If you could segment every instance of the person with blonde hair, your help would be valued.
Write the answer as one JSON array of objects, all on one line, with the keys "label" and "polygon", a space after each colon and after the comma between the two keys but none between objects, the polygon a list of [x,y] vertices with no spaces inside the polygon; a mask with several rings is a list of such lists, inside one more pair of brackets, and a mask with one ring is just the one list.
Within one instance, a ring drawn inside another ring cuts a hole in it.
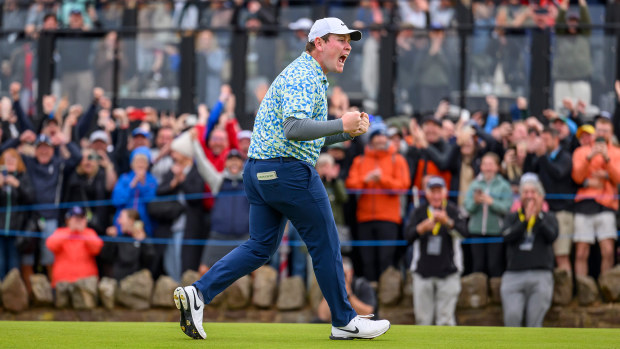
[{"label": "person with blonde hair", "polygon": [[[20,231],[24,228],[28,215],[27,211],[19,210],[15,211],[13,207],[31,204],[34,193],[23,161],[19,153],[13,148],[9,148],[0,155],[0,204],[5,210],[0,216],[0,279],[3,279],[6,274],[13,268],[18,268],[20,264],[20,254],[17,244],[17,240],[12,233],[16,231]],[[29,276],[32,272],[32,265],[30,265],[27,271],[23,272],[24,276]]]},{"label": "person with blonde hair", "polygon": [[[481,172],[468,188],[464,206],[470,216],[468,227],[470,234],[476,237],[497,236],[501,235],[501,223],[505,214],[509,212],[512,202],[512,191],[509,183],[498,173],[500,168],[500,161],[497,154],[489,152],[482,157],[480,168]],[[504,270],[504,245],[500,243],[480,243],[471,245],[473,265],[473,272],[484,272],[490,277],[500,277]]]}]

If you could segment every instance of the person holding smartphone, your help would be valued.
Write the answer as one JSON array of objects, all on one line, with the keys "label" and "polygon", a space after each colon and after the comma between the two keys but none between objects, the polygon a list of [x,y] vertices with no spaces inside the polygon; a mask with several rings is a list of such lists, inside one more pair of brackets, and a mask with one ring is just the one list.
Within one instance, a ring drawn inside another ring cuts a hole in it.
[{"label": "person holding smartphone", "polygon": [[[512,202],[512,192],[509,182],[499,174],[500,166],[500,159],[498,155],[492,152],[488,152],[482,158],[480,168],[481,172],[471,184],[466,195],[464,206],[470,216],[468,227],[470,233],[475,237],[497,236],[501,235],[501,223],[505,214],[509,212]],[[500,243],[478,243],[470,245],[472,254],[473,272],[481,272],[486,274],[490,277],[500,277],[504,270],[504,245]]]},{"label": "person holding smartphone", "polygon": [[147,236],[145,230],[145,226],[137,210],[131,209],[122,209],[116,221],[119,228],[115,225],[108,227],[106,231],[106,235],[111,238],[129,238],[130,241],[106,241],[100,255],[104,261],[113,265],[113,277],[119,281],[128,276],[142,269],[150,267],[155,254],[155,250],[152,244],[144,242]]},{"label": "person holding smartphone", "polygon": [[81,207],[75,206],[68,210],[65,216],[66,227],[60,227],[50,236],[46,242],[47,247],[54,253],[55,259],[52,268],[52,287],[55,287],[58,282],[74,282],[81,279],[93,276],[98,276],[98,270],[95,258],[102,249],[103,242],[92,228],[87,227],[87,212]]},{"label": "person holding smartphone", "polygon": [[[15,149],[11,148],[4,151],[0,156],[0,167],[1,171],[0,180],[0,207],[3,207],[5,211],[0,216],[0,280],[12,269],[20,266],[20,253],[16,238],[10,232],[13,230],[23,230],[29,216],[29,212],[14,209],[15,206],[27,205],[31,203],[34,198],[34,192],[21,155]],[[31,265],[22,269],[24,276],[28,276],[33,273]]]},{"label": "person holding smartphone", "polygon": [[611,120],[605,117],[597,117],[595,124],[595,142],[591,145],[579,147],[573,154],[573,162],[572,177],[577,184],[581,185],[575,199],[575,233],[573,238],[576,250],[575,265],[575,272],[576,276],[588,276],[588,259],[591,245],[598,241],[601,251],[601,273],[611,269],[614,263],[614,245],[617,238],[615,214],[619,207],[618,196],[618,184],[620,184],[620,149],[611,143],[613,135],[613,126]]},{"label": "person holding smartphone", "polygon": [[[113,189],[117,180],[117,175],[113,164],[105,151],[96,151],[93,149],[86,149],[82,151],[82,158],[75,170],[68,174],[64,189],[63,202],[95,201],[106,200],[110,198]],[[96,231],[99,236],[105,234],[105,230],[110,223],[110,207],[103,205],[95,205],[93,206],[84,208],[86,215],[88,226]]]}]

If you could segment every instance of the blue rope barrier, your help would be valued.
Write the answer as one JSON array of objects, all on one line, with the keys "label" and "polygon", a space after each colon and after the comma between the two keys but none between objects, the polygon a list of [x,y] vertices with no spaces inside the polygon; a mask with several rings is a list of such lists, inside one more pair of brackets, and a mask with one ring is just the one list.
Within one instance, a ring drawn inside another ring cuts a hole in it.
[{"label": "blue rope barrier", "polygon": [[[356,240],[354,241],[341,241],[341,246],[364,247],[391,246],[408,246],[407,240]],[[226,240],[204,239],[183,239],[181,245],[198,246],[203,246],[207,245],[216,246],[237,246],[242,244],[247,240]],[[20,237],[43,238],[43,234],[39,232],[35,232],[14,230],[0,231],[0,237]],[[460,242],[465,245],[474,244],[503,243],[503,237],[486,237],[466,238]],[[128,243],[134,243],[136,240],[130,237],[122,236],[113,237],[107,236],[98,236],[103,242]],[[165,245],[174,244],[175,240],[168,238],[158,238],[148,237],[143,242],[160,245]],[[288,245],[297,247],[306,245],[302,241],[296,240],[288,241]],[[70,237],[72,239],[81,239],[78,235]],[[616,233],[620,238],[620,230]]]},{"label": "blue rope barrier", "polygon": [[[37,204],[12,206],[10,210],[14,212],[53,210],[68,209],[75,206],[87,207],[110,206],[115,206],[113,200],[95,200],[91,201],[78,201],[57,203]],[[376,195],[380,194],[387,195],[408,195],[412,194],[412,190],[397,190],[372,189],[368,190],[347,190],[347,194],[352,194],[359,195],[363,194],[368,195]],[[179,199],[179,195],[167,195],[165,196],[158,196],[149,200],[138,198],[136,203],[162,202],[175,201]],[[185,200],[201,200],[215,197],[211,192],[203,192],[201,193],[193,193],[184,195]],[[550,200],[571,200],[575,199],[576,195],[572,194],[548,193],[544,198]],[[225,197],[226,196],[245,196],[245,191],[231,191],[219,193],[217,196]],[[587,198],[606,198],[619,199],[620,195],[600,195]],[[453,197],[458,196],[459,191],[449,191],[448,196]],[[7,212],[7,207],[0,207],[0,213]],[[423,196],[425,192],[419,191],[420,195]]]}]

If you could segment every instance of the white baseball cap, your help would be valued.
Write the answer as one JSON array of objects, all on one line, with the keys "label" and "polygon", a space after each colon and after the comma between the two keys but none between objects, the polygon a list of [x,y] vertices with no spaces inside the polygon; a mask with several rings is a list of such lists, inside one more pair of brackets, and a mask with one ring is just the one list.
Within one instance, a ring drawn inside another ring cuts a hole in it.
[{"label": "white baseball cap", "polygon": [[294,30],[310,30],[313,24],[313,21],[307,18],[301,18],[296,21],[291,23],[288,25],[289,29]]},{"label": "white baseball cap", "polygon": [[353,41],[359,41],[362,36],[361,32],[357,30],[351,30],[345,25],[343,21],[337,18],[333,17],[329,17],[315,21],[312,27],[308,36],[308,41],[313,42],[315,38],[320,37],[329,34],[350,34]]},{"label": "white baseball cap", "polygon": [[90,143],[94,143],[96,141],[102,141],[107,144],[110,143],[109,137],[108,135],[105,131],[101,130],[95,130],[97,131],[92,132],[89,138]]}]

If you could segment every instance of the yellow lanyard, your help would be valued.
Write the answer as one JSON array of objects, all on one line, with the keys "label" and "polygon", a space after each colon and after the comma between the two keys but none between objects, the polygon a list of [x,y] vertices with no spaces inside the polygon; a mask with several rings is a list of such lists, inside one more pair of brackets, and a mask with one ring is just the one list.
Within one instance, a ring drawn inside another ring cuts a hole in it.
[{"label": "yellow lanyard", "polygon": [[[533,216],[528,220],[527,225],[527,233],[530,234],[531,234],[533,226],[535,225],[536,220],[536,216]],[[524,222],[525,220],[525,216],[520,208],[518,211],[518,215],[521,222]]]},{"label": "yellow lanyard", "polygon": [[[441,225],[438,221],[434,226],[432,230],[432,234],[434,235],[438,235]],[[433,220],[433,216],[434,217],[429,205],[427,208],[427,215],[429,219]],[[447,204],[446,200],[445,199],[442,203],[442,208],[445,208]]]}]

